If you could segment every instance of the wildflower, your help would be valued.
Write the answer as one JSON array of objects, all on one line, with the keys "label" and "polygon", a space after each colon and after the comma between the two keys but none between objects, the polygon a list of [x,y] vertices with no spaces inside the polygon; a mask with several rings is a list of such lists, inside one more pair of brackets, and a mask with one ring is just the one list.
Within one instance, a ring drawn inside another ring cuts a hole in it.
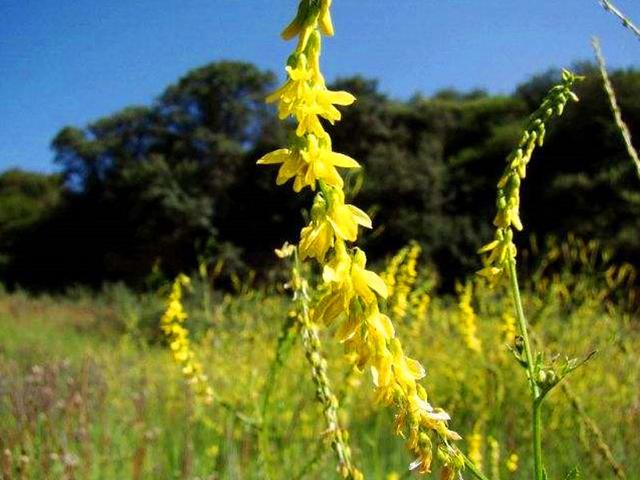
[{"label": "wildflower", "polygon": [[371,229],[371,220],[365,212],[352,205],[344,204],[344,194],[340,191],[330,192],[331,204],[327,202],[324,195],[320,194],[315,198],[311,213],[311,223],[301,231],[300,252],[303,260],[308,257],[316,258],[319,262],[323,263],[327,251],[334,246],[336,240],[343,241],[355,241],[359,225]]},{"label": "wildflower", "polygon": [[[347,243],[357,241],[359,227],[372,228],[372,222],[368,215],[356,206],[345,203],[344,184],[337,168],[358,168],[357,162],[348,156],[333,152],[329,135],[325,132],[321,119],[333,123],[341,119],[341,112],[335,107],[350,105],[356,98],[346,92],[328,90],[320,69],[321,34],[333,35],[330,13],[331,0],[301,0],[297,15],[282,33],[286,40],[298,35],[298,43],[287,63],[287,81],[267,98],[267,102],[277,104],[280,119],[293,117],[297,123],[296,136],[289,147],[268,154],[259,160],[258,164],[281,164],[276,183],[282,184],[293,178],[293,189],[298,192],[308,185],[313,192],[318,188],[311,211],[309,224],[300,233],[299,259],[315,258],[322,266],[322,283],[316,303],[303,306],[304,316],[309,312],[308,331],[312,331],[314,322],[327,325],[341,319],[336,331],[336,338],[344,344],[346,352],[359,370],[370,368],[377,401],[394,408],[396,412],[395,431],[407,438],[407,447],[416,460],[415,466],[422,474],[429,471],[436,447],[448,479],[461,470],[463,457],[449,442],[461,437],[447,428],[449,416],[444,410],[432,407],[427,400],[426,390],[417,382],[426,374],[419,362],[405,355],[390,318],[380,310],[379,300],[389,298],[389,289],[381,277],[366,268],[366,255],[361,249],[348,247]],[[420,248],[412,246],[410,261],[405,267],[403,284],[404,305],[416,277],[415,262]],[[333,444],[339,459],[339,473],[346,478],[360,478],[361,474],[344,461],[338,435]],[[307,283],[294,281],[299,289]],[[297,298],[308,298],[306,294],[298,293]]]},{"label": "wildflower", "polygon": [[416,242],[412,242],[408,248],[405,258],[400,267],[395,283],[395,294],[390,303],[390,307],[394,314],[395,318],[400,319],[404,318],[407,313],[409,296],[417,278],[417,272],[416,267],[417,263],[417,259],[421,252],[421,247]]},{"label": "wildflower", "polygon": [[305,53],[298,53],[295,67],[288,65],[286,69],[289,78],[283,85],[267,97],[267,103],[278,103],[278,114],[280,119],[284,119],[290,116],[294,117],[298,123],[296,134],[301,137],[308,133],[321,137],[326,134],[318,117],[324,118],[332,124],[341,119],[341,113],[334,105],[347,106],[355,102],[355,97],[347,92],[343,91],[332,91],[326,88],[324,79],[316,67],[319,51],[312,53],[316,56],[309,62]]},{"label": "wildflower", "polygon": [[348,168],[360,168],[359,164],[354,160],[346,155],[331,151],[330,140],[326,137],[320,140],[314,135],[309,134],[305,137],[306,145],[304,149],[299,150],[283,148],[267,154],[256,163],[263,165],[274,164],[282,164],[278,172],[276,182],[279,186],[294,177],[293,188],[297,193],[308,185],[314,192],[316,188],[316,181],[322,180],[332,187],[343,188],[343,180],[335,167]]},{"label": "wildflower", "polygon": [[387,266],[385,270],[381,275],[388,287],[389,291],[389,295],[392,296],[394,293],[396,282],[396,276],[406,256],[408,251],[408,247],[403,247],[392,257]]},{"label": "wildflower", "polygon": [[540,106],[531,116],[527,127],[517,147],[507,158],[507,165],[498,183],[496,203],[497,211],[493,223],[496,228],[494,240],[481,248],[478,253],[487,255],[484,262],[486,266],[477,273],[494,283],[501,278],[508,261],[515,261],[516,251],[513,239],[513,229],[522,230],[523,226],[520,216],[520,192],[521,182],[526,176],[526,168],[536,147],[543,145],[546,131],[546,124],[555,116],[560,116],[569,100],[578,101],[577,97],[572,91],[575,82],[581,79],[565,69],[562,74],[562,83],[552,88],[547,95]]},{"label": "wildflower", "polygon": [[473,293],[473,283],[467,282],[464,286],[460,284],[455,285],[458,293],[458,305],[460,312],[460,321],[459,328],[464,340],[466,346],[473,352],[480,353],[482,349],[482,344],[477,335],[477,317],[472,305]]},{"label": "wildflower", "polygon": [[501,458],[500,445],[498,441],[492,436],[487,436],[487,442],[489,447],[490,469],[492,478],[500,480],[500,472],[501,468],[500,463]]},{"label": "wildflower", "polygon": [[333,228],[337,237],[343,240],[353,242],[357,239],[358,226],[362,226],[366,228],[372,228],[372,223],[370,217],[360,209],[352,205],[344,204],[344,192],[337,190],[332,197],[332,200],[328,210],[328,220]]},{"label": "wildflower", "polygon": [[315,312],[315,318],[328,325],[343,312],[349,311],[353,299],[357,300],[359,305],[366,305],[374,302],[376,293],[386,299],[387,292],[385,283],[377,274],[366,269],[366,254],[356,247],[353,254],[348,253],[343,242],[338,242],[335,257],[325,265],[323,271],[323,280],[328,288],[328,292],[319,302]]},{"label": "wildflower", "polygon": [[512,473],[516,472],[518,469],[519,458],[517,454],[513,453],[507,458],[506,463],[506,467],[509,472]]},{"label": "wildflower", "polygon": [[181,366],[182,373],[196,395],[207,405],[213,401],[213,390],[208,384],[208,378],[204,371],[202,364],[197,359],[191,347],[188,330],[182,325],[188,317],[182,303],[182,288],[190,286],[191,280],[185,275],[180,273],[173,283],[165,311],[161,319],[161,328],[167,337],[174,360]]},{"label": "wildflower", "polygon": [[483,471],[483,454],[482,452],[483,438],[481,430],[481,422],[477,422],[474,426],[472,434],[468,437],[469,453],[469,457],[472,462],[479,470]]}]

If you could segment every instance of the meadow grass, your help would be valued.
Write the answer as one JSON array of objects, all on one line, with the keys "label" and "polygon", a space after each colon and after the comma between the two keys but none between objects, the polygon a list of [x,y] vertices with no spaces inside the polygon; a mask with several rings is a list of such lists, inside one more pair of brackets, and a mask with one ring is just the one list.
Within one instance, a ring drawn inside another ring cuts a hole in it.
[{"label": "meadow grass", "polygon": [[[138,318],[153,317],[163,304],[162,295],[137,295],[118,286],[96,296],[78,292],[70,297],[31,296],[24,293],[3,294],[0,300],[0,438],[2,478],[142,479],[146,478],[217,479],[264,478],[260,450],[266,448],[274,478],[335,478],[335,465],[320,404],[314,400],[314,386],[300,341],[295,341],[278,376],[267,375],[275,354],[277,337],[292,305],[281,296],[253,289],[237,295],[209,292],[213,307],[207,318],[198,315],[201,293],[196,289],[185,297],[187,311],[195,313],[186,323],[195,334],[192,345],[202,362],[218,401],[206,406],[192,394],[166,346],[149,334],[146,324],[131,322],[133,299],[138,298]],[[551,478],[561,478],[577,464],[589,478],[613,478],[613,471],[597,444],[603,440],[628,478],[640,477],[640,438],[640,361],[637,355],[640,339],[637,322],[627,301],[614,293],[622,288],[604,266],[594,263],[592,271],[576,273],[576,265],[566,258],[564,270],[548,266],[523,291],[523,302],[532,319],[534,339],[543,340],[547,351],[575,356],[597,349],[586,374],[576,374],[567,381],[582,410],[578,412],[561,388],[553,392],[544,408],[546,465]],[[506,346],[514,330],[507,297],[472,279],[457,297],[435,296],[419,318],[411,307],[395,320],[408,353],[428,362],[432,398],[447,405],[465,450],[493,478],[531,478],[530,433],[526,412],[527,386]],[[368,373],[355,373],[338,343],[327,337],[328,374],[340,403],[340,423],[348,428],[353,458],[368,479],[409,478],[408,459],[402,440],[387,435],[394,422],[389,412],[374,406]],[[259,445],[261,406],[266,381],[276,381],[271,387],[268,445]],[[428,272],[419,271],[412,289],[433,281]],[[602,431],[600,439],[588,428],[591,421]],[[557,250],[548,263],[557,265]],[[334,328],[320,334],[332,337]]]}]

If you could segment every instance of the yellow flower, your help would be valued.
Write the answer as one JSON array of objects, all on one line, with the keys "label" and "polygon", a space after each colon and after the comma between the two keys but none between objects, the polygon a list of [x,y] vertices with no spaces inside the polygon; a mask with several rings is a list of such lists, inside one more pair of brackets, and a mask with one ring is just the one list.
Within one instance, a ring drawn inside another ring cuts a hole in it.
[{"label": "yellow flower", "polygon": [[416,388],[416,381],[422,378],[426,375],[425,369],[419,362],[404,355],[402,347],[398,339],[393,339],[390,344],[391,353],[393,360],[393,367],[395,379],[399,386],[403,388],[408,394],[415,392]]},{"label": "yellow flower", "polygon": [[278,113],[280,120],[292,116],[299,122],[295,133],[301,137],[307,133],[311,133],[321,138],[326,134],[318,117],[322,117],[333,123],[341,119],[341,114],[335,105],[347,106],[355,102],[355,97],[346,91],[332,91],[327,89],[321,74],[314,67],[309,65],[305,53],[300,53],[297,58],[297,63],[295,67],[287,66],[286,70],[289,78],[285,84],[269,95],[266,99],[267,103],[278,102]]},{"label": "yellow flower", "polygon": [[518,469],[518,464],[519,458],[517,454],[516,453],[512,453],[508,458],[506,462],[506,467],[509,472],[513,473],[517,471]]},{"label": "yellow flower", "polygon": [[[364,320],[364,326],[366,326],[369,332],[374,333],[375,339],[372,339],[382,347],[386,344],[387,341],[394,337],[395,331],[392,323],[388,316],[379,312],[377,303],[372,307]],[[357,331],[363,324],[363,318],[361,312],[357,309],[352,309],[347,320],[337,329],[336,336],[340,342],[345,342],[351,339],[355,335]]]},{"label": "yellow flower", "polygon": [[372,228],[372,223],[370,217],[360,209],[352,205],[344,203],[344,193],[339,190],[335,190],[331,196],[331,200],[328,212],[328,220],[336,234],[341,239],[352,242],[357,239],[358,226],[362,226],[368,228]]},{"label": "yellow flower", "polygon": [[201,363],[197,361],[189,340],[189,331],[182,325],[188,317],[182,303],[182,288],[190,285],[190,278],[181,273],[174,281],[167,303],[167,308],[161,319],[161,328],[167,337],[174,360],[182,366],[181,370],[185,378],[196,394],[206,404],[212,403],[213,391],[208,384],[208,378]]},{"label": "yellow flower", "polygon": [[496,282],[501,276],[507,263],[510,258],[515,258],[516,254],[516,248],[512,241],[513,233],[510,228],[499,228],[496,232],[496,236],[494,240],[480,248],[478,251],[479,254],[488,254],[485,260],[485,267],[477,272],[477,274],[486,278],[492,283]]},{"label": "yellow flower", "polygon": [[323,262],[327,251],[334,245],[334,233],[330,224],[326,221],[322,221],[317,224],[313,224],[303,228],[301,232],[300,249],[300,255],[303,260],[308,257],[316,258],[319,262]]},{"label": "yellow flower", "polygon": [[359,164],[349,156],[332,151],[329,138],[325,135],[321,141],[315,135],[307,135],[306,140],[306,148],[301,150],[293,150],[285,148],[264,155],[257,163],[262,165],[273,164],[281,164],[276,181],[279,186],[295,176],[293,188],[297,193],[307,185],[315,191],[317,180],[321,180],[334,187],[342,189],[343,181],[335,167],[350,168],[360,168]]},{"label": "yellow flower", "polygon": [[301,230],[300,253],[303,260],[308,257],[312,257],[323,263],[327,251],[334,246],[336,240],[345,241],[355,241],[357,237],[358,226],[363,226],[371,229],[371,220],[365,212],[352,205],[344,204],[344,195],[341,190],[331,189],[325,189],[331,201],[326,201],[324,193],[317,195],[311,212],[311,223]]},{"label": "yellow flower", "polygon": [[343,243],[339,241],[336,245],[336,253],[333,259],[324,266],[323,273],[323,280],[329,288],[329,293],[322,298],[318,304],[314,315],[316,319],[321,319],[324,323],[329,324],[343,312],[349,312],[352,300],[359,299],[366,305],[376,301],[376,293],[384,298],[388,297],[385,282],[375,273],[365,269],[366,263],[366,255],[357,247],[353,256],[349,255]]}]

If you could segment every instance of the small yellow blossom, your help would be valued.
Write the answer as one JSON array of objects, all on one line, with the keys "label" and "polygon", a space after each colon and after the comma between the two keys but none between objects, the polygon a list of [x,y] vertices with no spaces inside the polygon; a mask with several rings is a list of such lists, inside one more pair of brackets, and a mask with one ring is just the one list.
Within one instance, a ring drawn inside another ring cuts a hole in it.
[{"label": "small yellow blossom", "polygon": [[332,196],[328,211],[328,220],[334,229],[336,236],[346,241],[352,242],[356,240],[358,231],[358,226],[362,226],[366,228],[372,228],[372,223],[370,217],[362,210],[352,205],[344,203],[344,193],[337,189]]},{"label": "small yellow blossom", "polygon": [[326,134],[318,117],[324,118],[332,124],[341,119],[341,113],[334,105],[347,106],[355,102],[355,97],[346,91],[332,91],[326,88],[325,81],[314,66],[315,59],[310,63],[304,53],[300,53],[297,58],[297,63],[295,67],[287,66],[288,80],[279,88],[267,97],[267,103],[278,103],[278,114],[280,119],[284,119],[290,116],[294,117],[298,123],[296,134],[301,137],[308,133],[321,137]]},{"label": "small yellow blossom", "polygon": [[507,458],[506,463],[506,467],[509,472],[512,473],[516,472],[518,469],[519,456],[515,453],[513,453]]},{"label": "small yellow blossom", "polygon": [[331,203],[326,202],[324,195],[318,195],[314,201],[311,213],[311,223],[301,230],[300,253],[302,259],[312,257],[323,263],[327,251],[334,246],[336,240],[343,241],[355,241],[357,237],[358,227],[372,228],[371,220],[365,212],[352,205],[344,204],[344,195],[339,189],[332,193],[329,189],[331,196]]},{"label": "small yellow blossom", "polygon": [[356,247],[352,256],[347,252],[343,242],[339,242],[336,246],[336,256],[323,267],[323,279],[329,291],[319,302],[315,311],[315,319],[320,320],[326,324],[332,323],[341,313],[349,311],[352,300],[357,299],[362,301],[366,305],[375,301],[376,293],[385,299],[387,295],[386,285],[379,275],[366,269],[366,255]]},{"label": "small yellow blossom", "polygon": [[289,179],[294,178],[293,189],[298,192],[308,185],[314,191],[316,187],[316,181],[321,180],[334,187],[342,189],[344,183],[336,168],[360,168],[359,164],[349,156],[331,151],[330,139],[325,135],[320,141],[315,135],[306,135],[306,148],[299,150],[293,150],[285,148],[274,151],[263,156],[257,163],[262,165],[275,164],[281,164],[276,181],[278,185],[286,183]]}]

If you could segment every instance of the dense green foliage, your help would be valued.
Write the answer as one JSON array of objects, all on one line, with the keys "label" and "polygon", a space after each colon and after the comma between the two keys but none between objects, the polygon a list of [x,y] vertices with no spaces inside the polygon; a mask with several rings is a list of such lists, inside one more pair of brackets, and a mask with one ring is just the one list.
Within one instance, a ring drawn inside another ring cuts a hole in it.
[{"label": "dense green foliage", "polygon": [[[156,264],[165,275],[192,268],[201,254],[223,258],[229,273],[249,267],[266,267],[272,260],[271,250],[287,239],[294,240],[302,223],[292,222],[310,199],[271,186],[274,172],[254,167],[257,157],[283,143],[287,133],[262,100],[275,84],[275,76],[246,63],[221,62],[192,71],[170,87],[150,106],[128,108],[82,128],[64,127],[51,143],[64,180],[11,171],[0,177],[0,219],[3,280],[10,284],[52,288],[78,282],[92,284],[119,279],[141,285]],[[380,92],[375,81],[357,77],[338,81],[336,86],[352,91],[359,99],[345,114],[339,129],[330,130],[337,149],[361,161],[364,170],[349,177],[350,191],[358,195],[358,203],[372,215],[377,229],[365,236],[367,250],[377,257],[416,238],[447,279],[458,277],[478,267],[475,250],[491,236],[495,186],[506,155],[514,146],[524,122],[558,74],[550,72],[527,81],[510,96],[491,96],[479,91],[466,94],[447,90],[428,98],[417,95],[407,101],[392,100]],[[638,258],[640,251],[640,197],[638,182],[614,123],[597,72],[587,64],[578,69],[589,77],[577,90],[582,101],[567,112],[563,121],[551,126],[546,144],[534,161],[523,192],[523,220],[530,232],[563,236],[568,232],[604,240],[625,258]],[[618,71],[611,76],[626,120],[635,136],[640,138],[640,71]]]}]

